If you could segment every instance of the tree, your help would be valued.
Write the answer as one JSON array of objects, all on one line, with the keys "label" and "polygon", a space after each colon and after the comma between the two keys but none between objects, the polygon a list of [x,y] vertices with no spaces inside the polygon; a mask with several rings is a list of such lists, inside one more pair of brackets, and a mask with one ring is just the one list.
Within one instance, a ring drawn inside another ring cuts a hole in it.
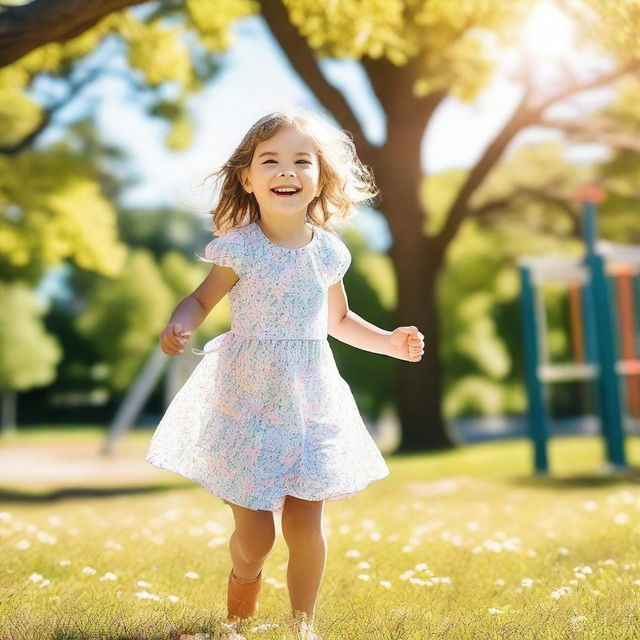
[{"label": "tree", "polygon": [[122,390],[129,385],[149,351],[157,345],[157,338],[170,312],[173,298],[148,250],[134,250],[130,252],[121,277],[117,279],[105,279],[92,290],[86,304],[86,309],[77,319],[78,328],[82,334],[91,339],[100,355],[109,368],[108,379],[113,389]]},{"label": "tree", "polygon": [[[440,277],[448,249],[465,221],[490,208],[504,208],[518,194],[517,190],[491,202],[480,188],[502,160],[511,141],[528,126],[543,125],[574,132],[576,127],[564,121],[545,122],[546,110],[580,92],[607,85],[640,69],[640,55],[637,49],[640,22],[626,19],[621,4],[632,12],[635,2],[609,3],[597,0],[580,3],[585,11],[574,13],[585,39],[594,39],[604,52],[614,57],[615,69],[586,78],[573,69],[561,88],[545,93],[537,83],[532,69],[523,68],[521,102],[472,168],[465,175],[436,231],[423,232],[432,225],[430,206],[419,198],[423,179],[420,163],[421,142],[442,102],[451,94],[471,102],[488,80],[495,64],[480,34],[493,34],[499,42],[508,43],[512,29],[536,3],[530,1],[510,2],[499,1],[371,3],[378,11],[362,9],[361,3],[347,2],[335,4],[308,0],[284,3],[261,2],[263,15],[291,63],[326,108],[353,134],[360,156],[373,167],[383,195],[382,209],[395,240],[390,252],[396,271],[398,286],[397,324],[414,324],[422,329],[426,337],[425,357],[418,367],[400,362],[397,381],[398,406],[403,432],[401,450],[448,447],[453,443],[442,414],[442,377],[441,334],[439,318]],[[346,100],[323,76],[317,63],[320,56],[346,56],[359,58],[387,119],[387,136],[383,147],[370,144]],[[613,145],[616,141],[609,131],[595,128],[590,120],[580,133]],[[609,123],[621,129],[620,120]],[[637,107],[632,119],[637,122]]]},{"label": "tree", "polygon": [[[218,71],[214,58],[203,56],[201,50],[190,53],[182,38],[182,29],[160,25],[164,7],[140,21],[131,13],[110,13],[118,4],[101,2],[88,4],[33,2],[14,7],[0,6],[0,47],[5,54],[16,38],[26,37],[26,45],[13,59],[14,63],[0,68],[0,212],[0,245],[0,279],[8,283],[20,281],[35,286],[50,268],[62,265],[89,279],[96,275],[118,280],[125,264],[127,250],[118,237],[115,203],[121,189],[132,180],[117,176],[113,167],[123,154],[98,139],[89,117],[67,126],[63,140],[45,147],[36,145],[62,110],[80,97],[83,90],[103,74],[120,73],[89,59],[88,55],[115,34],[126,46],[129,63],[138,74],[123,74],[137,91],[150,94],[145,101],[150,114],[172,123],[165,141],[170,148],[180,149],[189,143],[191,130],[184,108],[185,97]],[[189,15],[200,24],[200,46],[214,52],[227,46],[226,25],[221,14],[211,16],[196,7]],[[123,363],[123,370],[110,371],[114,385],[126,379],[126,366],[133,367],[140,360],[134,348]],[[9,393],[31,386],[6,387],[5,404],[7,417],[14,413],[15,397]],[[65,354],[69,372],[83,369],[82,354]],[[32,16],[44,31],[51,27],[56,35],[42,39],[30,30]],[[70,321],[75,310],[73,303],[62,313],[56,307],[54,323]],[[22,355],[25,362],[38,355],[39,342],[27,341],[24,347],[35,352]],[[170,81],[180,90],[169,100],[161,88]],[[36,80],[46,77],[50,91],[36,91]],[[78,347],[83,341],[71,338],[64,344]],[[18,384],[18,377],[8,377],[6,384]],[[242,3],[231,2],[239,11]]]},{"label": "tree", "polygon": [[[538,75],[535,61],[523,55],[520,102],[474,165],[466,172],[438,225],[432,218],[431,204],[419,196],[424,178],[420,164],[422,139],[428,133],[438,109],[451,96],[471,102],[488,82],[496,65],[491,48],[511,43],[517,38],[517,27],[536,4],[534,0],[406,0],[392,4],[373,0],[265,0],[256,4],[242,4],[243,10],[252,12],[256,5],[295,70],[308,85],[322,105],[352,134],[361,158],[375,169],[377,181],[383,192],[382,211],[388,221],[394,240],[390,253],[398,280],[397,324],[416,324],[426,334],[427,347],[421,364],[399,363],[396,394],[403,432],[401,450],[449,447],[454,443],[442,415],[443,367],[439,318],[440,278],[448,250],[466,220],[509,211],[509,206],[523,195],[517,190],[493,198],[490,189],[483,188],[495,169],[505,162],[508,148],[522,130],[535,125],[565,132],[571,140],[590,140],[624,152],[638,151],[638,102],[620,100],[616,109],[602,109],[579,118],[559,119],[548,116],[551,108],[580,93],[614,85],[621,94],[638,95],[640,21],[637,0],[565,0],[557,3],[572,16],[585,46],[593,46],[609,59],[608,70],[561,67],[553,83]],[[387,119],[386,140],[382,146],[373,146],[344,96],[326,80],[319,65],[320,57],[349,57],[360,61]],[[90,24],[95,24],[95,11],[80,7],[72,27],[64,31],[57,1],[48,13],[42,3],[32,3],[33,8],[10,9],[0,16],[0,32],[8,43],[0,50],[0,61],[10,62],[29,49],[25,31],[38,44],[64,39],[77,34],[84,15]],[[187,1],[186,25],[199,27],[193,18],[196,6],[211,18],[214,8],[228,8],[234,3],[199,0]],[[541,200],[571,205],[567,192],[547,191],[546,184],[528,194]],[[15,27],[16,16],[22,17],[23,34]],[[160,9],[171,10],[171,2],[160,3]],[[34,4],[46,12],[39,20]],[[106,14],[108,3],[100,3]]]},{"label": "tree", "polygon": [[45,333],[41,318],[45,310],[38,304],[29,288],[25,284],[17,283],[11,284],[0,282],[0,391],[2,395],[2,430],[3,436],[16,430],[16,397],[14,392],[48,384],[55,378],[55,368],[61,357],[61,350],[56,340]]}]

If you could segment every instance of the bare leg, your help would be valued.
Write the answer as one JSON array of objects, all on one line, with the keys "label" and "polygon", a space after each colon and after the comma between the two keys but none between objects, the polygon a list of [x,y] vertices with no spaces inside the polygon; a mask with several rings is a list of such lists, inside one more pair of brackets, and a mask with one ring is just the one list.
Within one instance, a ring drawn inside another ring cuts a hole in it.
[{"label": "bare leg", "polygon": [[236,527],[230,539],[229,546],[233,565],[228,577],[227,600],[227,622],[247,619],[255,615],[259,606],[259,597],[262,585],[262,570],[264,562],[275,541],[275,530],[272,513],[255,511],[229,503],[234,513]]},{"label": "bare leg", "polygon": [[253,511],[237,505],[230,505],[234,514],[235,524],[235,529],[230,538],[229,546],[234,573],[238,579],[249,580],[255,578],[263,567],[264,563],[275,543],[275,529],[272,512],[264,511]]},{"label": "bare leg", "polygon": [[267,556],[250,555],[254,560],[249,562],[245,561],[241,551],[237,537],[237,530],[234,530],[229,542],[229,547],[232,560],[234,575],[238,578],[244,580],[250,580],[256,577],[262,569]]},{"label": "bare leg", "polygon": [[327,546],[322,526],[323,501],[309,501],[287,496],[282,515],[282,531],[289,550],[289,558],[287,580],[292,612],[295,619],[306,619],[308,623],[313,624],[315,615],[315,606],[326,562]]}]

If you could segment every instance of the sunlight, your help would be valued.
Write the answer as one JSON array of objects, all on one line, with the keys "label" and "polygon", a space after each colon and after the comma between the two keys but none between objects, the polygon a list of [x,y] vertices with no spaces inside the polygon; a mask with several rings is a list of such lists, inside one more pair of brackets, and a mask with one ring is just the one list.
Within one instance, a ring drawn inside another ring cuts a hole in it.
[{"label": "sunlight", "polygon": [[523,26],[522,31],[522,45],[530,55],[538,59],[543,59],[547,61],[566,62],[578,60],[579,55],[575,48],[573,41],[573,25],[570,19],[565,15],[549,0],[542,0],[534,8],[530,16]]}]

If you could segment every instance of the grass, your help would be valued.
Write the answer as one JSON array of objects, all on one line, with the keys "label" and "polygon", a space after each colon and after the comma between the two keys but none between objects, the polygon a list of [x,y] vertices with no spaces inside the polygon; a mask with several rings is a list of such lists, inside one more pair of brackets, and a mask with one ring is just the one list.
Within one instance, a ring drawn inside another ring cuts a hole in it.
[{"label": "grass", "polygon": [[[538,478],[531,475],[531,447],[524,439],[479,444],[448,452],[388,457],[391,476],[369,486],[355,498],[325,503],[325,532],[328,544],[327,563],[316,609],[316,630],[324,640],[467,640],[630,639],[640,637],[640,495],[637,472],[604,476],[596,471],[602,460],[602,444],[595,436],[554,439],[549,450],[554,477]],[[0,507],[0,639],[5,640],[139,639],[178,638],[181,633],[210,632],[210,640],[219,637],[226,614],[226,582],[230,566],[228,540],[234,528],[230,509],[195,484],[150,466],[147,479],[100,478],[101,495],[59,494],[60,485],[30,487],[27,499],[15,485],[5,490]],[[260,608],[255,619],[238,624],[238,638],[290,639],[290,611],[286,585],[287,549],[276,517],[278,540],[266,563]],[[81,440],[97,449],[103,433],[44,430],[0,442],[3,451]],[[133,432],[118,447],[119,455],[143,457],[151,432]],[[629,461],[640,460],[640,439],[628,437],[627,449]],[[128,491],[108,491],[109,486],[128,487]]]}]

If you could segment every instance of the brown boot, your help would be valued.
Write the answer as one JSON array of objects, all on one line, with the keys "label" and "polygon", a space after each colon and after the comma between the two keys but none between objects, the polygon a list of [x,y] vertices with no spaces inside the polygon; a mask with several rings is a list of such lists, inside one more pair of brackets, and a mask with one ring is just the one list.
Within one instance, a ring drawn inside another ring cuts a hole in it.
[{"label": "brown boot", "polygon": [[248,580],[239,579],[235,575],[232,567],[228,581],[228,590],[227,603],[228,613],[227,622],[250,617],[254,615],[258,607],[258,597],[260,592],[262,580],[262,568],[258,575],[254,579]]}]

